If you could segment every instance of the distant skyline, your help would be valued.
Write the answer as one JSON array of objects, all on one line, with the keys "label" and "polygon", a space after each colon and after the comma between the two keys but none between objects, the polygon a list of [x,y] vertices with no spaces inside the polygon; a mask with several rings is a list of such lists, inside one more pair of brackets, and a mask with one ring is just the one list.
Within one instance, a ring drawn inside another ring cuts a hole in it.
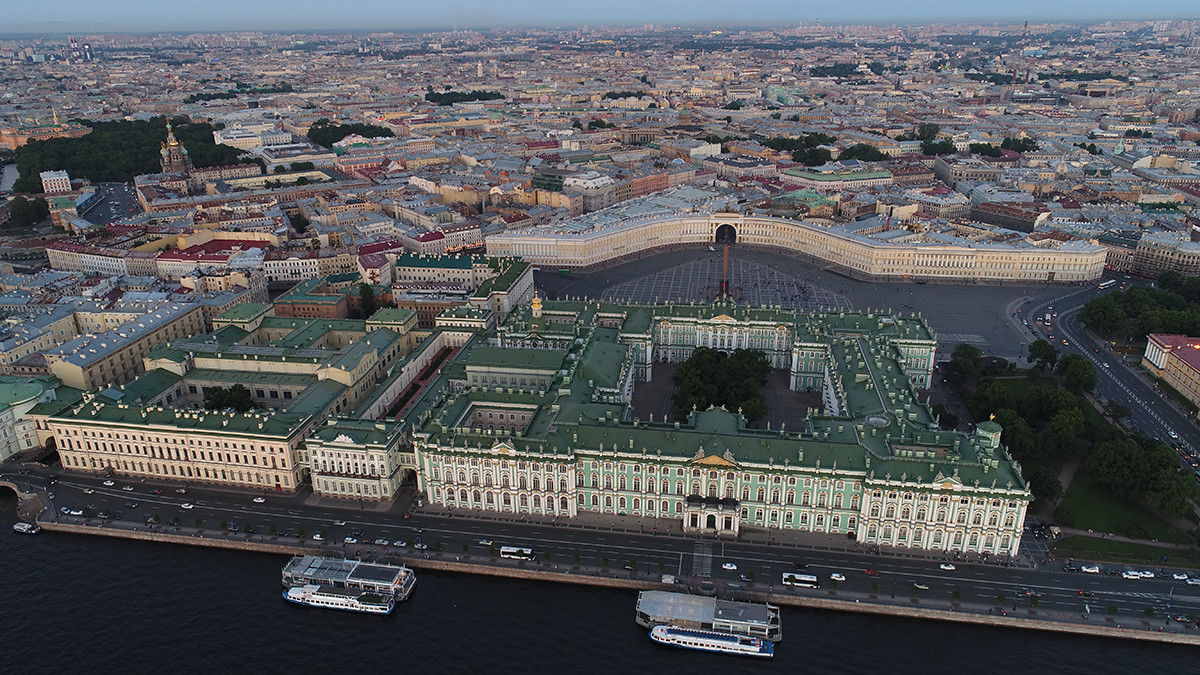
[{"label": "distant skyline", "polygon": [[36,33],[91,33],[169,31],[213,31],[406,30],[537,26],[670,25],[788,26],[819,21],[823,24],[1088,21],[1178,19],[1200,19],[1196,0],[1160,0],[1146,4],[1098,0],[1062,0],[1050,3],[1032,0],[972,4],[958,0],[844,0],[836,3],[794,2],[783,0],[610,0],[599,2],[563,2],[559,0],[461,0],[445,3],[366,0],[212,0],[202,3],[149,2],[142,0],[45,0],[38,2],[12,2],[5,8],[1,34]]}]

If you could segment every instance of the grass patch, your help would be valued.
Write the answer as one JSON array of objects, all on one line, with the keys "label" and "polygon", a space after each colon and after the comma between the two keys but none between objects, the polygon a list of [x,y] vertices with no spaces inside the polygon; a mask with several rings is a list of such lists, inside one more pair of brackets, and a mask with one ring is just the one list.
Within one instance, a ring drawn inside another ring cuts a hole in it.
[{"label": "grass patch", "polygon": [[1069,487],[1058,508],[1070,514],[1070,522],[1062,521],[1065,526],[1143,539],[1154,539],[1164,542],[1185,544],[1191,543],[1187,535],[1135,502],[1116,498],[1102,488],[1094,485],[1078,474]]},{"label": "grass patch", "polygon": [[1162,565],[1164,554],[1167,558],[1167,564],[1172,567],[1187,566],[1195,567],[1198,563],[1194,550],[1187,551],[1086,536],[1072,536],[1060,540],[1052,548],[1057,558],[1077,558],[1081,559],[1123,563],[1139,563],[1156,566]]}]

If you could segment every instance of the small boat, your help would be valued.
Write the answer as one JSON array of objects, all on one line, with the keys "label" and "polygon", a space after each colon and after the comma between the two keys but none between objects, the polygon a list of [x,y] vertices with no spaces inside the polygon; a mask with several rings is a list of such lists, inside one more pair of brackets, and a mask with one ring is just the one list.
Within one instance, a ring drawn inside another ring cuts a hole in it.
[{"label": "small boat", "polygon": [[41,529],[39,525],[23,522],[17,522],[12,527],[15,532],[25,534],[36,534],[40,533]]},{"label": "small boat", "polygon": [[762,638],[674,626],[660,625],[654,627],[650,632],[651,639],[658,643],[676,647],[706,651],[769,658],[773,657],[774,644]]}]

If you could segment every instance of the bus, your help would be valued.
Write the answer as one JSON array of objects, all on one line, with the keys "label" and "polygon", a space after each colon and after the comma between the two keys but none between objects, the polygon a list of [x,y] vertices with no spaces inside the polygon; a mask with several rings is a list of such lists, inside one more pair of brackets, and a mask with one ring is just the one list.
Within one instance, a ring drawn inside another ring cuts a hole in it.
[{"label": "bus", "polygon": [[790,573],[782,573],[782,585],[805,587],[810,588],[820,588],[820,583],[817,577],[813,575]]},{"label": "bus", "polygon": [[1098,287],[1101,290],[1112,287],[1117,283],[1116,280],[1107,280],[1101,282]]},{"label": "bus", "polygon": [[531,548],[513,547],[506,546],[500,548],[500,557],[505,558],[521,560],[534,560],[534,553]]}]

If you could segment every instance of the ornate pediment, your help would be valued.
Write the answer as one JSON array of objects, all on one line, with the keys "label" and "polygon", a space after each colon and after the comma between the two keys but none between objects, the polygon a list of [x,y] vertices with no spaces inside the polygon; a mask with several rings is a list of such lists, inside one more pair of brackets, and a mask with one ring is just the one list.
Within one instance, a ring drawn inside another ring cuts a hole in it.
[{"label": "ornate pediment", "polygon": [[492,451],[500,454],[513,454],[516,452],[516,448],[510,443],[503,441],[496,441],[491,448]]},{"label": "ornate pediment", "polygon": [[335,437],[333,443],[356,445],[358,444],[357,441],[346,434],[342,433]]},{"label": "ornate pediment", "polygon": [[724,457],[713,455],[707,455],[695,461],[696,464],[709,466],[732,467],[736,466],[734,463]]},{"label": "ornate pediment", "polygon": [[722,314],[713,318],[712,320],[717,322],[726,323],[735,323],[736,321],[734,318],[726,314]]}]

